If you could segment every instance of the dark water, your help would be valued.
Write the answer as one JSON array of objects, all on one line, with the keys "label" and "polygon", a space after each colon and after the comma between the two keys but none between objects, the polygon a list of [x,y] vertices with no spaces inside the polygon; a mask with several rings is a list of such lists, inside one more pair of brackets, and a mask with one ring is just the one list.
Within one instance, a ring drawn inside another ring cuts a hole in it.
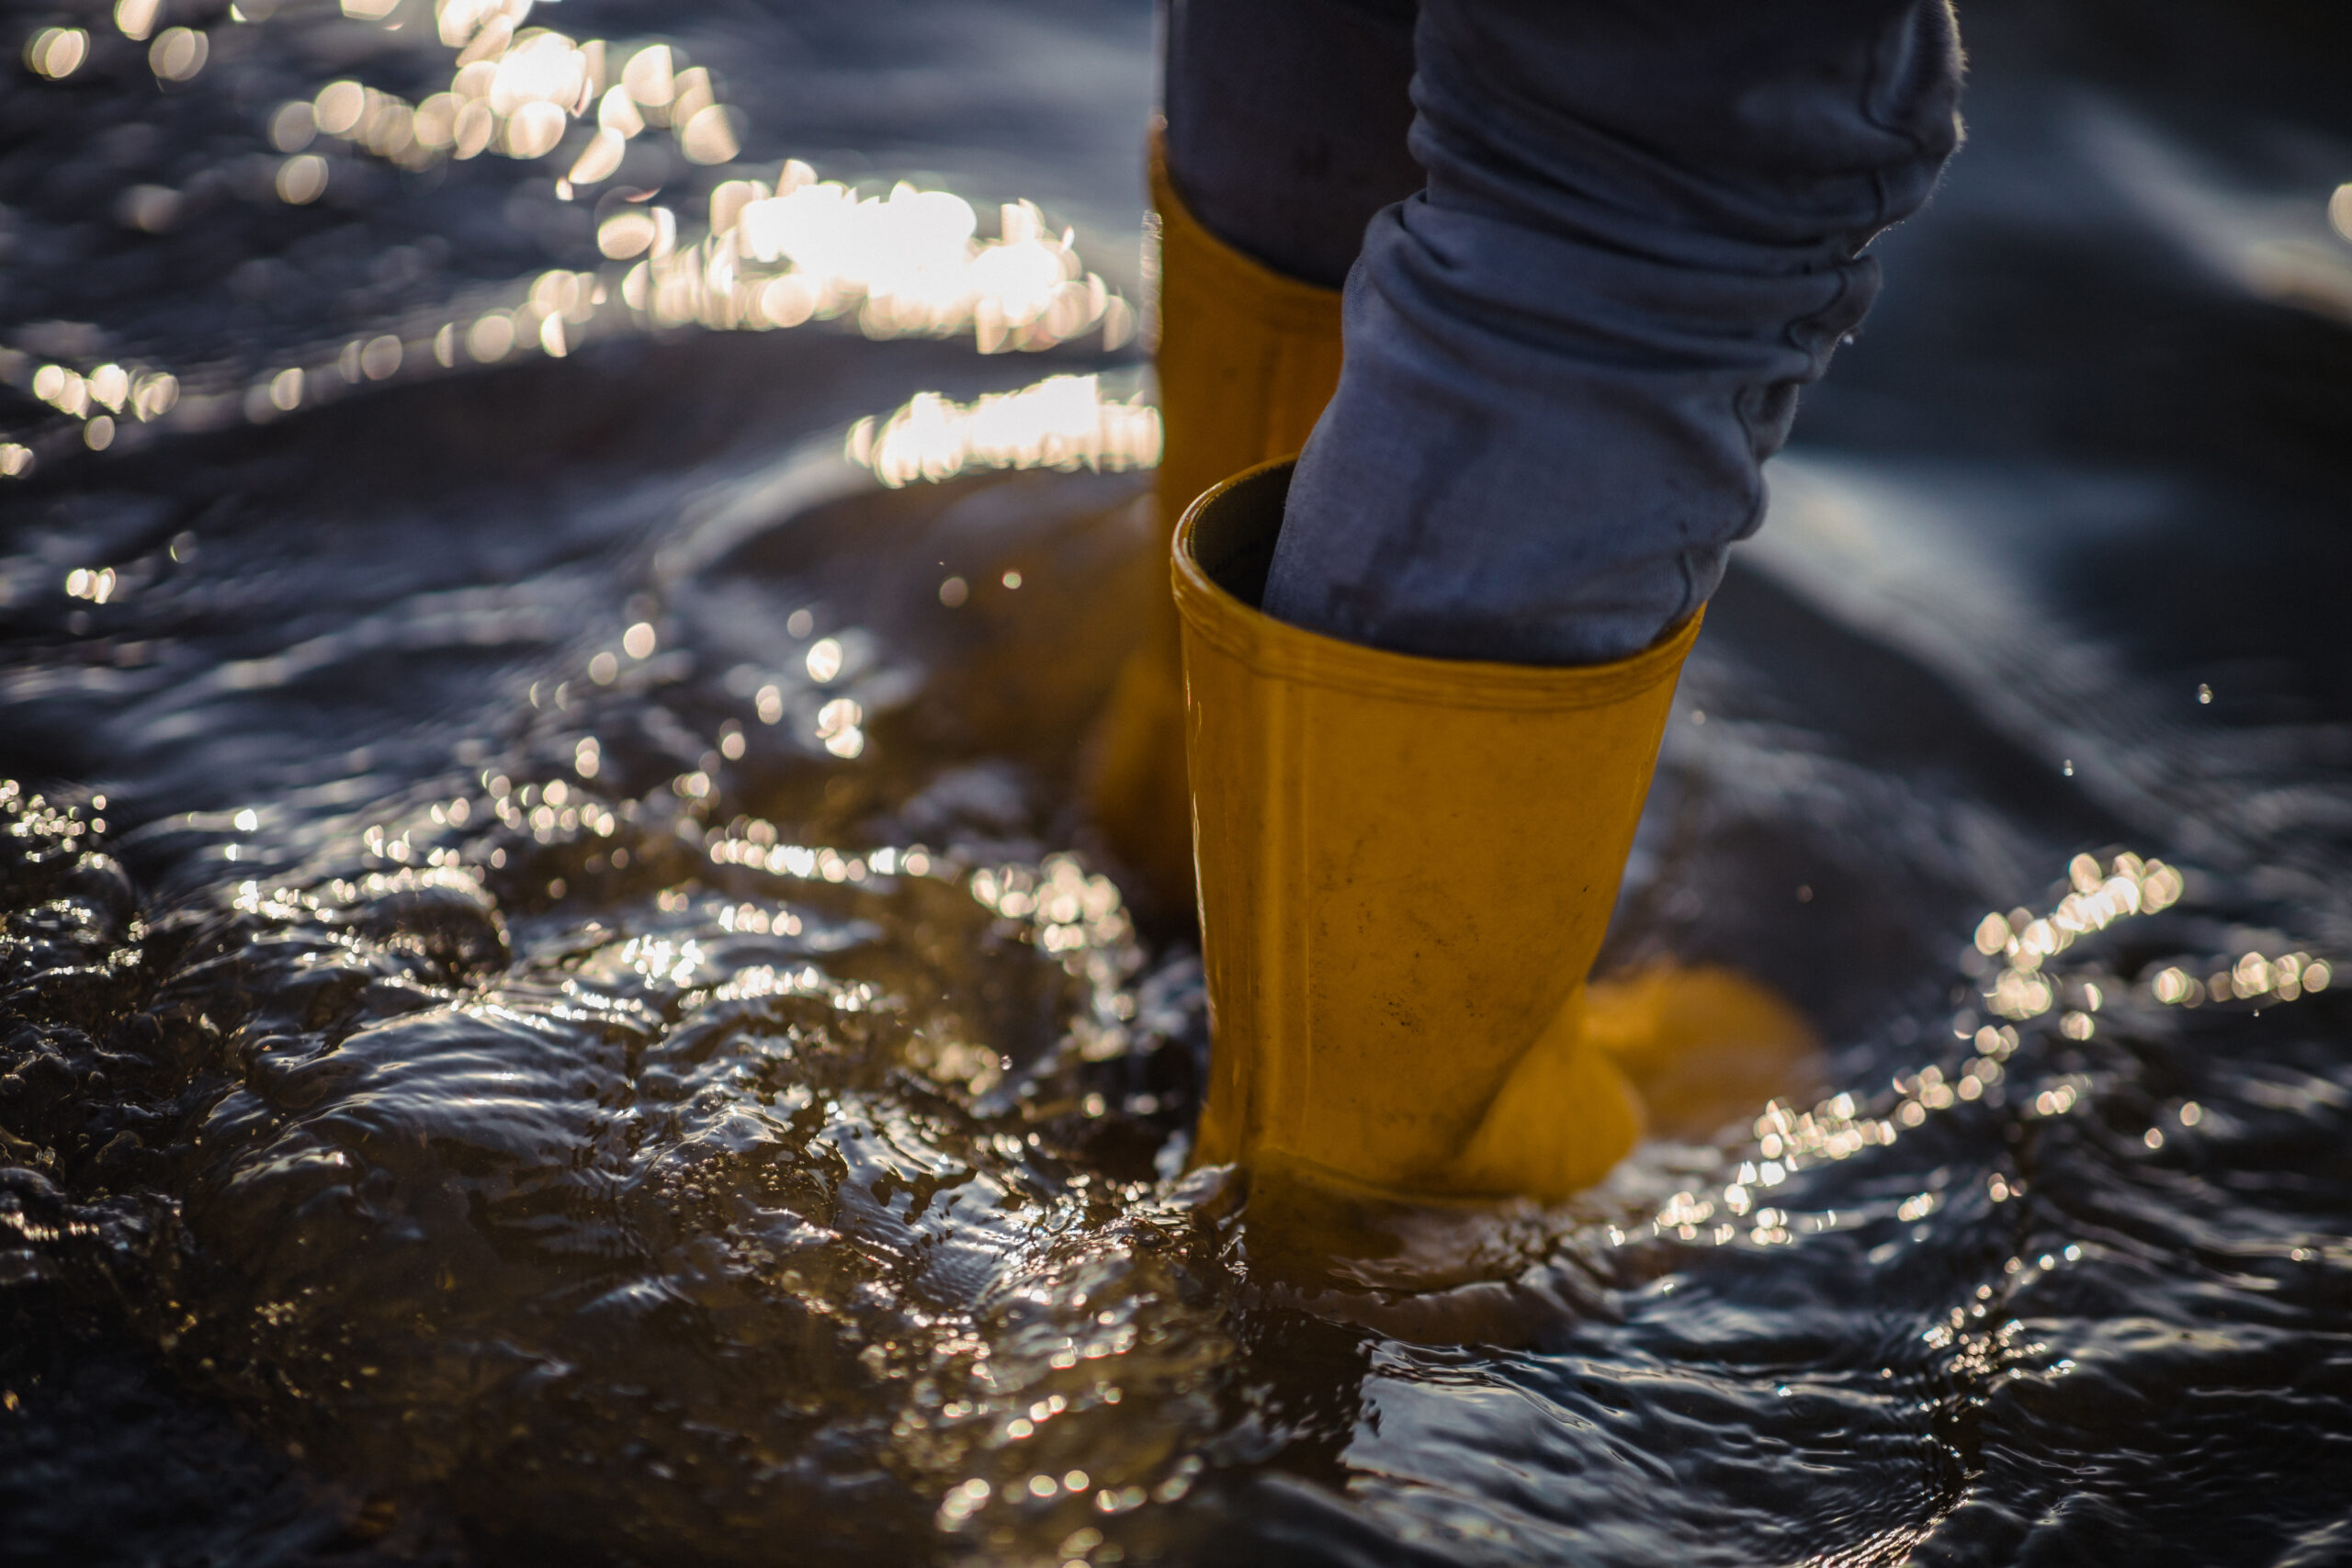
[{"label": "dark water", "polygon": [[[78,23],[95,42],[73,73],[3,89],[0,436],[35,456],[0,491],[0,1561],[84,1563],[1121,1562],[2316,1564],[2352,1561],[2352,1031],[2331,966],[2352,960],[2352,246],[2328,230],[2327,197],[2352,171],[2341,26],[2302,7],[1980,6],[1970,142],[1931,213],[1888,241],[1888,299],[1819,394],[1690,671],[1607,963],[1723,959],[1787,991],[1831,1042],[1833,1095],[1813,1107],[1747,1105],[1718,1139],[1654,1145],[1566,1213],[1396,1216],[1390,1258],[1303,1269],[1216,1174],[1179,1179],[1205,1039],[1182,927],[1133,900],[1070,801],[1077,747],[1150,585],[1136,473],[1012,469],[887,489],[842,456],[846,429],[929,389],[957,399],[1091,372],[1125,396],[1137,351],[1096,325],[1034,355],[976,355],[972,338],[644,329],[614,299],[567,326],[566,350],[431,363],[435,330],[515,308],[546,268],[623,276],[594,247],[603,204],[556,198],[563,160],[395,161],[324,141],[325,196],[281,201],[272,115],[343,74],[423,103],[453,64],[413,5],[398,33],[300,5],[254,23],[174,10],[212,38],[202,71],[166,85],[102,12],[12,10],[10,39]],[[670,37],[738,107],[744,165],[1037,200],[1111,288],[1132,296],[1150,16],[1139,6],[565,5],[532,16],[581,39]],[[30,391],[45,364],[175,375],[180,401],[106,446]],[[657,128],[619,176],[695,219],[718,178]],[[393,374],[342,367],[381,334],[405,343]]]}]

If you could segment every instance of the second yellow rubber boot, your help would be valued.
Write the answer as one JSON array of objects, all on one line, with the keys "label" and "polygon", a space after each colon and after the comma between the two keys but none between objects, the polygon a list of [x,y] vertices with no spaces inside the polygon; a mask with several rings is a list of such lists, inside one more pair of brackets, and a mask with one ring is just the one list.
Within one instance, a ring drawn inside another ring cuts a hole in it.
[{"label": "second yellow rubber boot", "polygon": [[[1193,216],[1170,184],[1156,138],[1151,157],[1151,188],[1159,222],[1157,376],[1165,437],[1158,480],[1160,547],[1152,560],[1164,563],[1168,538],[1186,507],[1211,486],[1243,468],[1300,450],[1336,387],[1340,367],[1340,294],[1275,272],[1218,241]],[[1125,665],[1093,739],[1088,793],[1093,812],[1121,858],[1146,875],[1163,898],[1180,905],[1190,901],[1192,871],[1177,619],[1172,601],[1154,592],[1151,620]]]},{"label": "second yellow rubber boot", "polygon": [[1174,540],[1201,917],[1213,1035],[1211,1086],[1194,1156],[1202,1164],[1230,1161],[1410,1194],[1557,1198],[1598,1180],[1642,1134],[1642,1109],[1586,1016],[1585,976],[1600,946],[1652,773],[1679,671],[1699,630],[1695,616],[1644,652],[1607,666],[1544,668],[1419,658],[1354,645],[1272,619],[1257,610],[1290,479],[1287,462],[1244,473],[1196,502]]}]

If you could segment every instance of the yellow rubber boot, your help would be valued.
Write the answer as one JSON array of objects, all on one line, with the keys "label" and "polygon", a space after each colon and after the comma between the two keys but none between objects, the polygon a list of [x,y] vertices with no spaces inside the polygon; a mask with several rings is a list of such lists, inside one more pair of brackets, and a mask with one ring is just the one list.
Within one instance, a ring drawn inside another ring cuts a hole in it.
[{"label": "yellow rubber boot", "polygon": [[[1156,364],[1165,436],[1158,482],[1161,547],[1154,561],[1166,559],[1165,542],[1186,507],[1211,486],[1243,468],[1300,450],[1337,385],[1340,361],[1340,295],[1274,272],[1217,241],[1193,217],[1170,186],[1156,139],[1151,162],[1151,188],[1159,223],[1159,333]],[[1152,622],[1125,666],[1095,735],[1088,791],[1094,815],[1121,857],[1153,883],[1162,897],[1181,904],[1190,899],[1192,871],[1177,619],[1172,602],[1155,592]]]},{"label": "yellow rubber boot", "polygon": [[1654,1038],[1655,1028],[1805,1036],[1802,1021],[1745,982],[1711,971],[1696,1013],[1673,1006],[1672,974],[1600,990],[1589,1024],[1584,978],[1601,943],[1650,780],[1679,671],[1699,630],[1696,616],[1632,659],[1596,667],[1541,668],[1419,658],[1358,646],[1273,620],[1257,611],[1291,469],[1277,462],[1212,490],[1188,513],[1173,545],[1201,916],[1213,1037],[1211,1088],[1194,1156],[1413,1195],[1559,1197],[1600,1179],[1642,1134],[1643,1110],[1614,1056],[1669,1054],[1685,1043]]},{"label": "yellow rubber boot", "polygon": [[1589,983],[1583,1013],[1586,1038],[1622,1068],[1639,1092],[1650,1134],[1687,1142],[1707,1142],[1733,1123],[1746,1123],[1770,1100],[1806,1101],[1826,1091],[1819,1042],[1810,1024],[1788,1004],[1745,976],[1719,966],[1660,964],[1624,976]]}]

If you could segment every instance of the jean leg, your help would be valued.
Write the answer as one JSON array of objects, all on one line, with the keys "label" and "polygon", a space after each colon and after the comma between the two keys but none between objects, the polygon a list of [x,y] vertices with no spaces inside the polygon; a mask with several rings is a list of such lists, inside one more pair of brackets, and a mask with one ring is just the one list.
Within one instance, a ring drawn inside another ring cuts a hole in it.
[{"label": "jean leg", "polygon": [[1345,368],[1298,467],[1264,604],[1272,615],[1348,639],[1411,653],[1542,664],[1606,661],[1635,651],[1699,608],[1719,581],[1729,545],[1754,530],[1765,506],[1762,463],[1786,441],[1799,386],[1821,376],[1837,344],[1859,325],[1879,285],[1868,241],[1922,205],[1958,140],[1959,42],[1949,0],[1809,0],[1798,6],[1742,0],[1423,0],[1419,24],[1411,149],[1427,171],[1426,190],[1379,213],[1345,288]]},{"label": "jean leg", "polygon": [[1203,224],[1220,240],[1277,271],[1326,288],[1338,288],[1359,253],[1367,223],[1378,210],[1422,188],[1423,174],[1406,144],[1413,112],[1408,91],[1413,67],[1413,0],[1170,0],[1165,12],[1165,147],[1170,180]]}]

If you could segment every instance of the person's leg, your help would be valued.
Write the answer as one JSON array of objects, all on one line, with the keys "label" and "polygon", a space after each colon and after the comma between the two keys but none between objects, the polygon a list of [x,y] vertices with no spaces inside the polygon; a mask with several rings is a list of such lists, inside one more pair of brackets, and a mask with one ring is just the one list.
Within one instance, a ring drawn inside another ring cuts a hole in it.
[{"label": "person's leg", "polygon": [[[1158,483],[1162,541],[1198,494],[1245,467],[1301,447],[1340,377],[1340,283],[1356,256],[1366,224],[1380,209],[1419,188],[1422,175],[1406,147],[1413,52],[1410,0],[1170,0],[1166,25],[1165,130],[1155,154],[1152,192],[1159,227],[1157,367],[1165,440]],[[1148,624],[1092,739],[1087,790],[1094,815],[1119,857],[1164,904],[1190,904],[1193,875],[1175,612],[1160,577]]]},{"label": "person's leg", "polygon": [[1764,502],[1760,466],[1786,437],[1799,384],[1815,378],[1877,287],[1868,238],[1923,202],[1956,138],[1957,45],[1946,0],[1423,0],[1412,143],[1429,186],[1376,217],[1346,288],[1344,369],[1295,470],[1258,469],[1201,501],[1176,542],[1204,963],[1216,1043],[1197,1156],[1428,1193],[1561,1195],[1597,1179],[1633,1144],[1642,1115],[1620,1066],[1692,1053],[1783,1061],[1804,1050],[1810,1032],[1770,995],[1727,973],[1679,971],[1588,987],[1649,783],[1679,670],[1730,543],[1755,526]]},{"label": "person's leg", "polygon": [[1299,450],[1339,379],[1340,285],[1357,258],[1367,226],[1378,212],[1420,189],[1424,176],[1409,150],[1414,7],[1410,0],[1169,0],[1164,16],[1163,129],[1158,142],[1153,191],[1159,226],[1158,367],[1166,438],[1159,486],[1166,527],[1206,488],[1261,459]]},{"label": "person's leg", "polygon": [[1959,44],[1948,0],[1813,0],[1796,6],[1742,0],[1426,0],[1419,24],[1412,150],[1428,171],[1427,190],[1380,213],[1346,288],[1344,375],[1299,464],[1263,607],[1277,617],[1352,641],[1430,656],[1547,664],[1597,662],[1630,655],[1699,608],[1719,582],[1728,546],[1756,527],[1765,504],[1761,464],[1787,438],[1798,386],[1820,377],[1836,344],[1860,323],[1879,285],[1868,241],[1922,205],[1958,138]]},{"label": "person's leg", "polygon": [[1415,0],[1170,0],[1164,16],[1163,143],[1169,180],[1200,224],[1223,243],[1286,277],[1336,291],[1357,259],[1366,227],[1379,210],[1420,190],[1425,176],[1408,149]]}]

